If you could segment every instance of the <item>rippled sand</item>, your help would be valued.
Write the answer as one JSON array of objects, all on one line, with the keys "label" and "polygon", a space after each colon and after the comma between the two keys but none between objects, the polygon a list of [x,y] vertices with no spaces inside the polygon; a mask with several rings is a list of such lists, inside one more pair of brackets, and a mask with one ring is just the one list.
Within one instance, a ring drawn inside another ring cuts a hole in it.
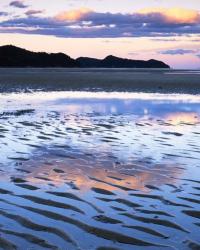
[{"label": "rippled sand", "polygon": [[111,250],[126,249],[200,249],[199,233],[200,229],[200,124],[200,96],[178,95],[155,95],[114,93],[110,94],[101,93],[97,94],[61,92],[59,93],[22,94],[1,95],[0,100],[0,208],[0,249],[18,249],[22,250],[33,249],[85,249]]}]

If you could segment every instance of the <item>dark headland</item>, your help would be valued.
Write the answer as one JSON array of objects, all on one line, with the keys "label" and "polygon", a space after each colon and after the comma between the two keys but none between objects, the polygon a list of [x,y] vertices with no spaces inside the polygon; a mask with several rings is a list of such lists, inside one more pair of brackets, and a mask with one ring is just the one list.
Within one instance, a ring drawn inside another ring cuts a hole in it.
[{"label": "dark headland", "polygon": [[0,67],[17,67],[15,68],[23,67],[44,68],[50,67],[71,68],[154,68],[169,69],[170,67],[166,64],[164,62],[152,59],[147,61],[141,60],[134,60],[122,58],[117,57],[110,55],[103,59],[99,59],[86,57],[82,57],[75,59],[73,59],[67,55],[63,53],[56,53],[34,52],[30,51],[14,46],[10,45],[0,46]]}]

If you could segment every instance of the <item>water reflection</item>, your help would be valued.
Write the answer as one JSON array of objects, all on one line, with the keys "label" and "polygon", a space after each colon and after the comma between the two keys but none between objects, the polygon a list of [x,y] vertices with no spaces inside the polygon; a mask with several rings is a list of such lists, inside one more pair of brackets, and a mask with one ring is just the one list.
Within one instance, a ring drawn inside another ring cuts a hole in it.
[{"label": "water reflection", "polygon": [[[19,249],[25,250],[31,247],[39,250],[41,246],[53,249],[120,249],[127,250],[134,248],[143,249],[147,246],[154,250],[156,245],[159,249],[187,249],[187,245],[198,246],[199,235],[198,231],[200,182],[199,178],[200,142],[200,97],[184,95],[155,95],[123,93],[82,93],[60,92],[58,93],[43,93],[2,95],[0,99],[0,182],[1,206],[0,213],[1,223],[0,227],[1,239],[7,239],[2,242],[8,246],[17,245]],[[184,240],[190,235],[190,241]]]},{"label": "water reflection", "polygon": [[200,119],[198,111],[196,112],[198,113],[192,112],[178,112],[174,111],[176,112],[168,114],[165,117],[165,121],[169,121],[171,124],[177,126],[175,125],[186,124],[194,125],[198,123],[199,123]]},{"label": "water reflection", "polygon": [[[200,115],[200,96],[176,95],[149,95],[149,100],[147,94],[133,94],[131,99],[131,93],[119,93],[118,96],[114,93],[109,94],[97,93],[82,93],[60,92],[62,93],[28,94],[14,94],[3,96],[0,102],[0,115],[1,123],[0,130],[1,142],[0,147],[3,153],[1,156],[1,162],[4,163],[18,157],[30,157],[35,154],[34,149],[40,147],[46,149],[50,147],[53,148],[54,144],[63,145],[67,145],[74,149],[84,153],[90,153],[91,149],[94,153],[112,154],[121,161],[128,162],[134,159],[143,158],[151,158],[151,162],[158,162],[170,158],[169,155],[181,155],[185,152],[194,151],[192,144],[198,144],[197,137]],[[192,156],[195,160],[199,157],[195,151]],[[188,143],[188,137],[190,140],[190,146]]]},{"label": "water reflection", "polygon": [[130,164],[125,164],[116,162],[111,158],[104,155],[99,155],[98,157],[82,155],[72,156],[70,153],[66,154],[64,159],[58,157],[58,155],[53,156],[53,152],[50,154],[46,154],[39,158],[33,159],[28,162],[23,163],[18,170],[14,173],[15,177],[22,179],[34,185],[42,186],[48,184],[45,188],[49,189],[48,185],[52,186],[61,187],[65,186],[64,190],[73,189],[78,190],[82,194],[89,192],[93,187],[112,192],[123,192],[125,196],[127,191],[136,191],[150,192],[148,185],[159,187],[165,184],[174,184],[177,182],[176,178],[180,177],[183,171],[177,164],[158,164],[154,165],[143,162],[137,162]]}]

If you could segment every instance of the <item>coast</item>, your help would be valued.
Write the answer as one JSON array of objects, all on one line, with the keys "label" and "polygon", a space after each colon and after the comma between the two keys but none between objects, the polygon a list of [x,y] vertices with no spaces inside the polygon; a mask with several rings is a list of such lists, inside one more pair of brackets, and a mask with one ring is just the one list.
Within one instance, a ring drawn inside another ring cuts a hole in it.
[{"label": "coast", "polygon": [[144,92],[148,93],[152,92],[165,93],[177,93],[196,94],[200,94],[200,71],[161,69],[98,69],[84,69],[72,68],[74,69],[48,68],[0,68],[0,93],[16,92],[33,90],[54,91],[67,91],[72,90],[87,91],[108,91]]}]

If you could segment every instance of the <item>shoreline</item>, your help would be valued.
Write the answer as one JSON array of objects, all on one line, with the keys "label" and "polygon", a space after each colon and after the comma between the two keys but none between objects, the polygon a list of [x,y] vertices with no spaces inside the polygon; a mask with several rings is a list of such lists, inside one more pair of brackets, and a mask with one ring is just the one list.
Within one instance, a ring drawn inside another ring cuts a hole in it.
[{"label": "shoreline", "polygon": [[31,92],[18,92],[0,93],[1,101],[5,101],[15,99],[21,100],[20,99],[32,101],[37,101],[41,100],[46,101],[51,101],[56,99],[63,100],[69,99],[78,100],[134,100],[141,100],[145,101],[146,100],[161,101],[165,100],[166,101],[186,101],[190,103],[200,102],[200,94],[192,95],[193,94],[175,93],[170,94],[164,93],[156,93],[148,92],[150,93],[140,92],[122,92],[112,91],[114,92],[99,91],[93,92],[95,91],[33,91],[35,92],[29,91]]},{"label": "shoreline", "polygon": [[156,93],[173,93],[196,94],[200,94],[200,71],[196,70],[147,69],[90,69],[81,69],[75,68],[71,69],[55,68],[0,68],[0,93],[21,92],[27,92],[39,90],[48,91],[93,91],[97,92],[101,91],[110,92],[133,92]]}]

